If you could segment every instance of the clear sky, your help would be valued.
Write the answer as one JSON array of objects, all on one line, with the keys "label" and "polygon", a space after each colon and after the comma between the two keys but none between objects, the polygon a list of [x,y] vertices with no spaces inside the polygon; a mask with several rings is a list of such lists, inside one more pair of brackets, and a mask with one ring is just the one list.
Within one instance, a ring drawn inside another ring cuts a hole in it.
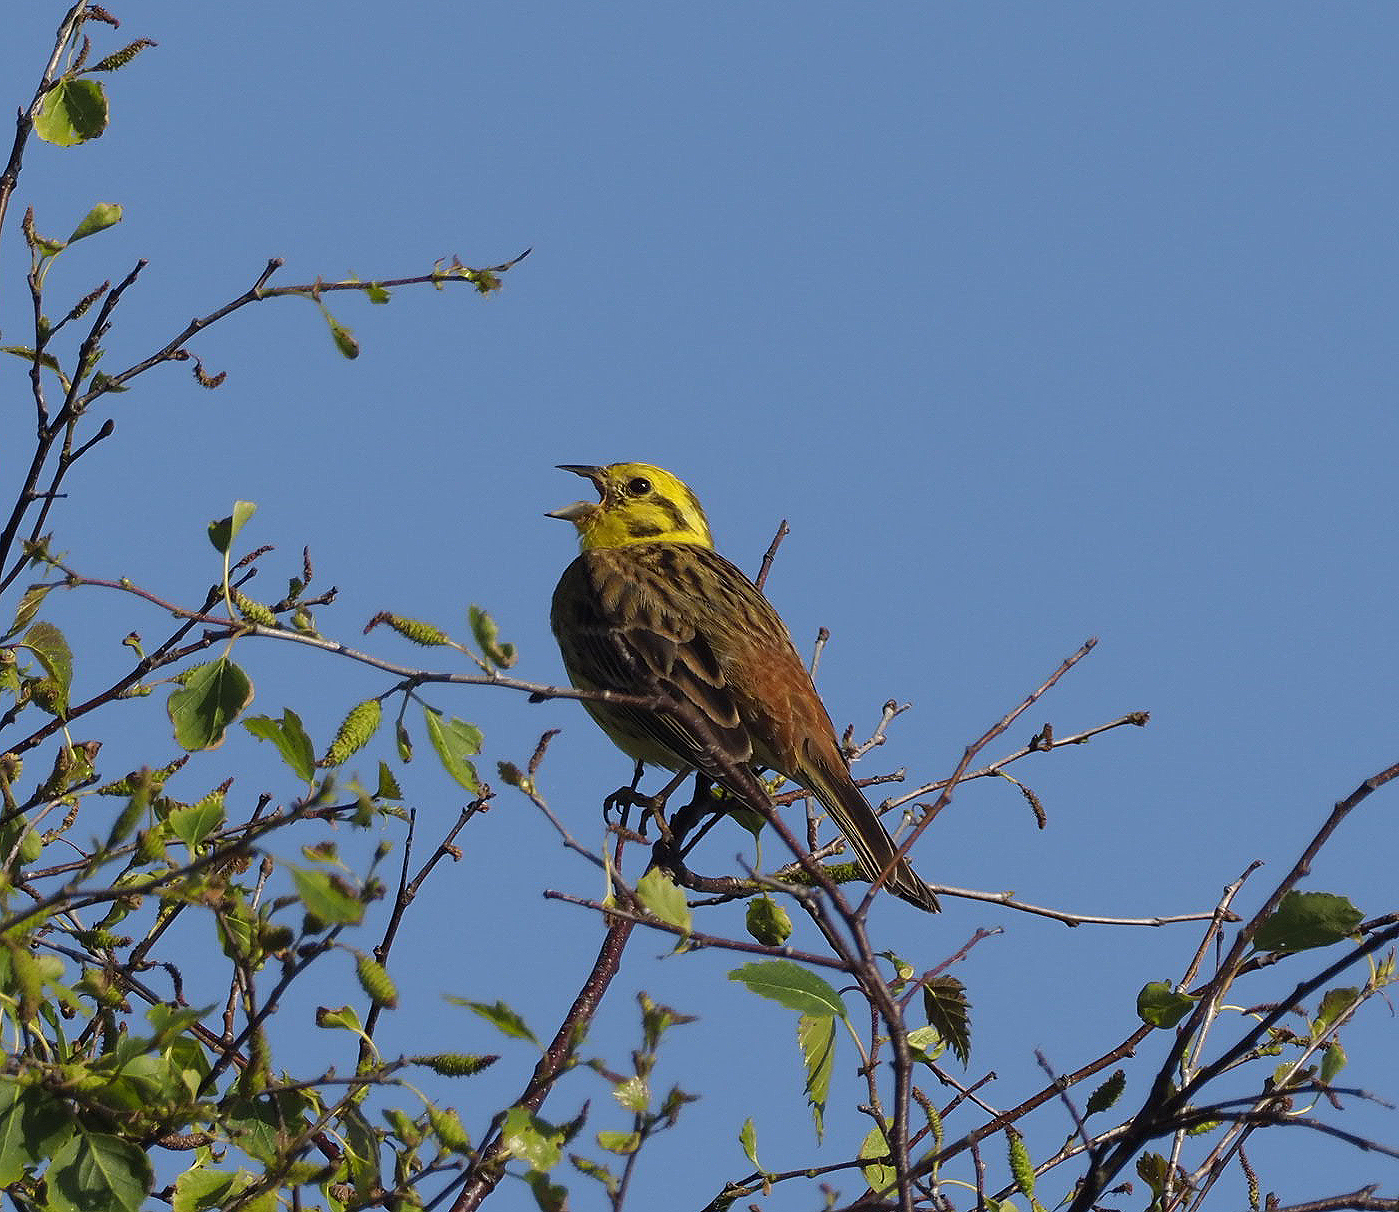
[{"label": "clear sky", "polygon": [[[459,288],[332,304],[364,346],[356,363],[339,357],[313,304],[293,299],[243,312],[194,343],[226,385],[207,394],[180,367],[156,371],[111,404],[118,433],[82,463],[55,526],[76,567],[195,602],[217,570],[203,528],[239,497],[261,505],[246,538],[278,545],[273,579],[296,571],[303,542],[343,597],[320,626],[350,641],[380,608],[463,628],[466,603],[488,606],[536,681],[562,678],[546,610],[573,536],[542,513],[578,495],[556,463],[641,459],[671,467],[698,491],[725,553],[754,571],[781,518],[792,525],[767,587],[803,649],[829,627],[820,685],[835,720],[867,734],[887,698],[915,704],[862,768],[933,779],[1091,634],[1101,646],[994,751],[1014,749],[1046,720],[1064,734],[1146,708],[1153,721],[1020,766],[1050,816],[1043,833],[1011,785],[968,787],[914,852],[925,877],[1084,911],[1133,915],[1206,910],[1255,857],[1254,906],[1342,795],[1396,758],[1395,387],[1396,8],[1387,4],[911,5],[188,4],[159,1],[117,8],[126,35],[160,43],[108,82],[114,117],[105,137],[70,153],[33,144],[0,255],[0,324],[7,343],[24,333],[18,213],[34,204],[40,229],[61,236],[97,201],[123,204],[125,221],[60,260],[49,288],[73,296],[149,257],[108,341],[108,364],[128,365],[252,283],[270,255],[288,260],[277,282],[422,273],[443,256],[482,266],[534,249],[490,301]],[[529,804],[507,791],[414,910],[393,971],[417,995],[385,1024],[383,1049],[495,1050],[489,1031],[435,996],[510,997],[541,1031],[551,1031],[596,951],[598,923],[539,892],[598,893],[595,872],[567,856]],[[996,1065],[989,1101],[1008,1107],[1042,1084],[1033,1049],[1067,1072],[1130,1032],[1140,984],[1179,975],[1199,933],[1065,927],[957,900],[936,920],[894,903],[876,910],[877,927],[920,967],[939,962],[981,926],[1004,929],[957,967],[975,1006],[972,1077]],[[635,1037],[634,989],[695,1015],[664,1074],[704,1096],[638,1175],[637,1207],[699,1206],[745,1168],[736,1132],[754,1105],[763,1161],[774,1169],[813,1157],[790,1017],[726,981],[727,956],[659,960],[665,943],[640,939],[595,1039],[618,1055]],[[460,690],[437,702],[487,729],[486,760],[526,758],[542,729],[564,728],[543,771],[546,794],[583,839],[601,840],[597,804],[630,770],[575,706]],[[247,644],[240,652],[269,714],[292,704],[324,738],[348,706],[384,683],[315,656]],[[1394,908],[1395,792],[1370,801],[1323,855],[1307,887],[1349,894],[1367,914]],[[1396,1167],[1293,1132],[1256,1165],[1288,1200],[1336,1189],[1334,1173],[1395,1183]],[[63,6],[29,2],[6,14],[0,68],[10,112],[30,96]],[[1353,1063],[1380,1095],[1396,1101],[1393,1019],[1373,1009],[1349,1043]],[[114,602],[63,606],[88,641],[109,644],[163,620]],[[455,789],[419,759],[412,791],[426,822],[452,819]],[[3,446],[27,440],[23,365],[6,369]],[[509,1099],[532,1059],[509,1050],[481,1096]],[[838,1116],[820,1158],[851,1153],[865,1126]],[[745,843],[734,829],[712,833],[707,860],[719,871]],[[1394,1118],[1351,1112],[1345,1123],[1395,1141]],[[1049,1114],[1031,1145],[1054,1148],[1073,1127]],[[205,767],[259,758],[240,737]],[[148,731],[164,754],[163,711],[151,699]],[[376,633],[375,650],[411,661],[415,653]],[[582,1081],[551,1110],[564,1119],[588,1087]]]}]

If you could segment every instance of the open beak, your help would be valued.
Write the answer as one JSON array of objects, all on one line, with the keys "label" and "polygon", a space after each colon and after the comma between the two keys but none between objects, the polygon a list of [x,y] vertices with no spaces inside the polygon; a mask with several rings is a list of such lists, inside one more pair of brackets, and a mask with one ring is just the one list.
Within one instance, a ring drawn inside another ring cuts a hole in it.
[{"label": "open beak", "polygon": [[[576,523],[598,509],[598,502],[578,501],[555,510],[547,512],[546,516]],[[579,465],[557,465],[559,469],[590,479],[598,490],[600,500],[603,494],[603,486],[605,469],[597,466]]]}]

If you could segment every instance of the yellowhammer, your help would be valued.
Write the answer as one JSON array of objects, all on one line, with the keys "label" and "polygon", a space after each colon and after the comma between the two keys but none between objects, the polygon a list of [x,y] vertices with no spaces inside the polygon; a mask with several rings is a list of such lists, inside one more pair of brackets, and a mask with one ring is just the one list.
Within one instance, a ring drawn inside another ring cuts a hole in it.
[{"label": "yellowhammer", "polygon": [[[560,468],[591,479],[599,492],[600,502],[577,502],[548,514],[576,525],[582,552],[565,571],[553,596],[551,622],[569,676],[576,688],[648,696],[659,690],[703,714],[714,741],[732,763],[772,768],[810,792],[825,808],[853,848],[866,877],[872,880],[893,864],[897,848],[848,771],[828,715],[780,617],[745,574],[715,551],[706,517],[692,490],[669,472],[645,463],[619,463],[604,467],[566,465]],[[588,711],[617,746],[635,760],[677,770],[694,769],[743,799],[687,725],[672,712],[585,701]],[[938,900],[904,858],[894,865],[885,883],[900,898],[933,912]]]}]

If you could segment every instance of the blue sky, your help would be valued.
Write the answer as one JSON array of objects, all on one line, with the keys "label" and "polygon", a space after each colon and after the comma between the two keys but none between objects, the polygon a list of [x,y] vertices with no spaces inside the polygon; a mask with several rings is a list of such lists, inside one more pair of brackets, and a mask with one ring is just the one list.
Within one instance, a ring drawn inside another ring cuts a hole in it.
[{"label": "blue sky", "polygon": [[[1153,722],[1019,767],[1050,813],[1042,834],[1012,787],[968,786],[914,854],[926,878],[1078,909],[1131,915],[1206,909],[1255,857],[1254,905],[1341,796],[1395,758],[1394,494],[1396,321],[1394,11],[1389,5],[762,6],[344,5],[185,5],[131,5],[121,33],[161,44],[110,81],[111,130],[77,151],[31,145],[17,202],[61,235],[96,201],[122,203],[125,221],[61,259],[49,288],[73,296],[149,257],[108,341],[108,362],[127,365],[251,283],[272,254],[288,259],[276,282],[423,273],[440,256],[486,265],[534,248],[496,297],[404,290],[386,307],[334,302],[364,348],[353,364],[338,356],[313,305],[293,299],[245,311],[199,338],[194,349],[229,381],[212,395],[165,367],[113,403],[118,435],[83,461],[55,525],[76,566],[194,601],[216,572],[203,527],[239,497],[260,503],[248,540],[278,543],[276,576],[294,573],[305,542],[343,599],[320,623],[348,641],[381,608],[461,627],[466,603],[487,605],[537,681],[561,678],[546,607],[573,537],[541,514],[577,495],[555,463],[642,459],[672,467],[699,492],[724,552],[752,571],[782,517],[792,526],[767,587],[803,649],[830,627],[820,684],[834,718],[867,733],[887,698],[915,703],[864,767],[933,778],[1091,634],[1102,645],[993,752],[1015,748],[1047,719],[1063,734],[1145,708]],[[510,998],[550,1030],[596,949],[597,923],[538,892],[597,893],[595,874],[564,855],[530,807],[507,792],[417,908],[394,973],[421,994],[385,1026],[384,1048],[495,1046],[434,994]],[[1063,927],[957,902],[938,920],[883,906],[876,921],[909,957],[934,964],[981,926],[1004,928],[958,968],[976,1007],[973,1073],[994,1062],[993,1103],[1008,1107],[1040,1084],[1033,1048],[1067,1071],[1131,1031],[1136,988],[1181,971],[1197,934]],[[723,956],[666,960],[643,939],[595,1038],[619,1052],[634,1035],[634,988],[696,1015],[669,1077],[711,1079],[684,1127],[638,1175],[637,1205],[744,1171],[735,1134],[755,1105],[764,1163],[776,1168],[811,1157],[790,1023],[725,980]],[[487,729],[487,760],[526,757],[543,728],[564,728],[545,768],[546,792],[583,838],[600,838],[596,804],[629,770],[575,706],[463,691],[438,702]],[[381,681],[303,653],[244,646],[265,712],[293,704],[322,735]],[[1347,893],[1369,914],[1392,908],[1395,819],[1383,792],[1351,820],[1317,865],[1309,887]],[[1394,1183],[1395,1166],[1293,1135],[1269,1161],[1285,1201],[1332,1189],[1327,1168]],[[11,106],[28,99],[61,7],[31,4],[8,16],[0,70]],[[1357,1072],[1392,1100],[1393,1020],[1374,1008],[1348,1045]],[[162,623],[124,603],[70,603],[69,625],[112,651],[125,631]],[[14,208],[0,250],[0,330],[17,340],[25,318]],[[425,821],[452,819],[453,788],[416,762],[414,793]],[[864,1134],[855,1116],[835,1120],[822,1159],[835,1160]],[[717,870],[743,845],[733,830],[706,851]],[[1393,1116],[1348,1115],[1393,1142]],[[1054,1148],[1071,1127],[1046,1116],[1039,1143]],[[516,1054],[499,1090],[516,1090],[530,1058]],[[226,754],[255,764],[252,741],[233,740]],[[5,445],[28,434],[9,409]],[[158,702],[145,735],[164,742]]]}]

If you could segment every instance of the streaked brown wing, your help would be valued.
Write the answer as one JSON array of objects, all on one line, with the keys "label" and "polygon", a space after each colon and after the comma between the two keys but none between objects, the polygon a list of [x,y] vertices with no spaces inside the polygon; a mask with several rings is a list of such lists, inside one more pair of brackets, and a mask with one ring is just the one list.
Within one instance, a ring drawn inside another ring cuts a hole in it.
[{"label": "streaked brown wing", "polygon": [[[693,600],[660,568],[632,547],[623,554],[604,549],[581,554],[565,572],[554,595],[551,622],[570,676],[580,688],[603,689],[634,695],[660,691],[692,705],[705,717],[728,759],[742,764],[752,760],[753,748],[722,667],[697,622]],[[704,757],[704,745],[674,713],[591,703],[588,707],[608,730],[642,743],[623,747],[643,760],[658,760],[650,750],[653,746],[674,757],[667,765],[692,767],[718,778]]]}]

